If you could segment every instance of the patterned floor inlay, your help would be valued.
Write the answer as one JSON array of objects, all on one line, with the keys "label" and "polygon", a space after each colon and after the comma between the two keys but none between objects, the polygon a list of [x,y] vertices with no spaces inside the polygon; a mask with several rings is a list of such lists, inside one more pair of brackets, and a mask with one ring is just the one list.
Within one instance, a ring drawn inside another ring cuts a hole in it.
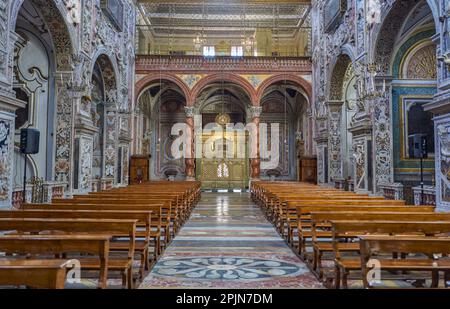
[{"label": "patterned floor inlay", "polygon": [[252,203],[247,193],[203,193],[201,200],[190,219],[185,225],[146,278],[141,283],[140,288],[322,288],[321,284],[298,257],[291,250],[277,233],[270,223],[266,220],[258,207]]}]

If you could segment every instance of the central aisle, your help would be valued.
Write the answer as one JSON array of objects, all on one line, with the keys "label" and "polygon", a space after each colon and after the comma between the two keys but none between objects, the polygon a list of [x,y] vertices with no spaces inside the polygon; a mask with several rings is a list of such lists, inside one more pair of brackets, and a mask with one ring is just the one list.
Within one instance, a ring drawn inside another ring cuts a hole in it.
[{"label": "central aisle", "polygon": [[160,288],[164,287],[177,288],[314,288],[323,287],[320,283],[301,260],[296,256],[277,233],[271,224],[266,220],[261,211],[251,200],[248,193],[202,193],[202,197],[190,218],[170,245],[149,274],[141,284],[139,288]]}]

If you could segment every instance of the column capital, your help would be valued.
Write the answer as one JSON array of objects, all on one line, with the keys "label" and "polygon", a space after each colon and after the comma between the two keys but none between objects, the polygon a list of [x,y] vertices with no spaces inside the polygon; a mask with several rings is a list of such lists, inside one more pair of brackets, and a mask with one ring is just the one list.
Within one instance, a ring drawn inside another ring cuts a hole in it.
[{"label": "column capital", "polygon": [[251,117],[252,118],[257,118],[261,116],[262,111],[262,107],[260,106],[251,106],[249,109]]},{"label": "column capital", "polygon": [[185,106],[184,109],[186,117],[190,118],[194,117],[195,111],[195,110],[194,106]]}]

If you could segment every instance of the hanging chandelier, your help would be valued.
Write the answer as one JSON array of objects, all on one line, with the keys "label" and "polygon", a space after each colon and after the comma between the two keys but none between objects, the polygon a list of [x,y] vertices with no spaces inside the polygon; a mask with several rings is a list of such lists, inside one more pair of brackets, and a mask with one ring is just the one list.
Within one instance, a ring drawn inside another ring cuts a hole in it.
[{"label": "hanging chandelier", "polygon": [[244,6],[244,11],[242,15],[243,20],[242,25],[243,30],[242,37],[241,45],[245,48],[246,52],[249,53],[252,51],[255,43],[255,39],[253,35],[251,35],[247,37],[246,31],[248,24],[247,26],[246,17],[246,6]]},{"label": "hanging chandelier", "polygon": [[206,45],[206,36],[204,33],[204,21],[206,17],[205,10],[205,3],[203,0],[202,5],[202,24],[201,33],[197,33],[197,35],[195,39],[193,40],[194,46],[195,51],[197,52],[201,51],[202,46],[205,45]]}]

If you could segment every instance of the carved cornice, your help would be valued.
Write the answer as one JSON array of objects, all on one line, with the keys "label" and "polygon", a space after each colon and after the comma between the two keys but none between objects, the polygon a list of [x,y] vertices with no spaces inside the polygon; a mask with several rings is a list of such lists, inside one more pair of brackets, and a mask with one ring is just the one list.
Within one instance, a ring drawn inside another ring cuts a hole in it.
[{"label": "carved cornice", "polygon": [[145,55],[138,55],[136,59],[136,73],[147,73],[153,71],[174,71],[182,73],[222,72],[227,71],[247,73],[262,73],[285,72],[292,72],[309,74],[312,70],[311,58],[307,57],[283,57],[279,58],[267,57],[234,57],[222,56],[210,58],[206,58],[202,56],[167,56]]},{"label": "carved cornice", "polygon": [[367,136],[367,135],[371,136],[372,134],[372,125],[370,119],[365,119],[354,123],[351,128],[347,129],[353,134],[353,137],[363,136]]},{"label": "carved cornice", "polygon": [[327,101],[326,103],[327,107],[328,105],[329,111],[333,112],[340,111],[344,102],[339,100],[330,100],[332,101]]},{"label": "carved cornice", "polygon": [[0,110],[8,111],[10,112],[14,112],[19,108],[23,108],[25,107],[27,103],[23,101],[16,98],[11,97],[0,94]]}]

